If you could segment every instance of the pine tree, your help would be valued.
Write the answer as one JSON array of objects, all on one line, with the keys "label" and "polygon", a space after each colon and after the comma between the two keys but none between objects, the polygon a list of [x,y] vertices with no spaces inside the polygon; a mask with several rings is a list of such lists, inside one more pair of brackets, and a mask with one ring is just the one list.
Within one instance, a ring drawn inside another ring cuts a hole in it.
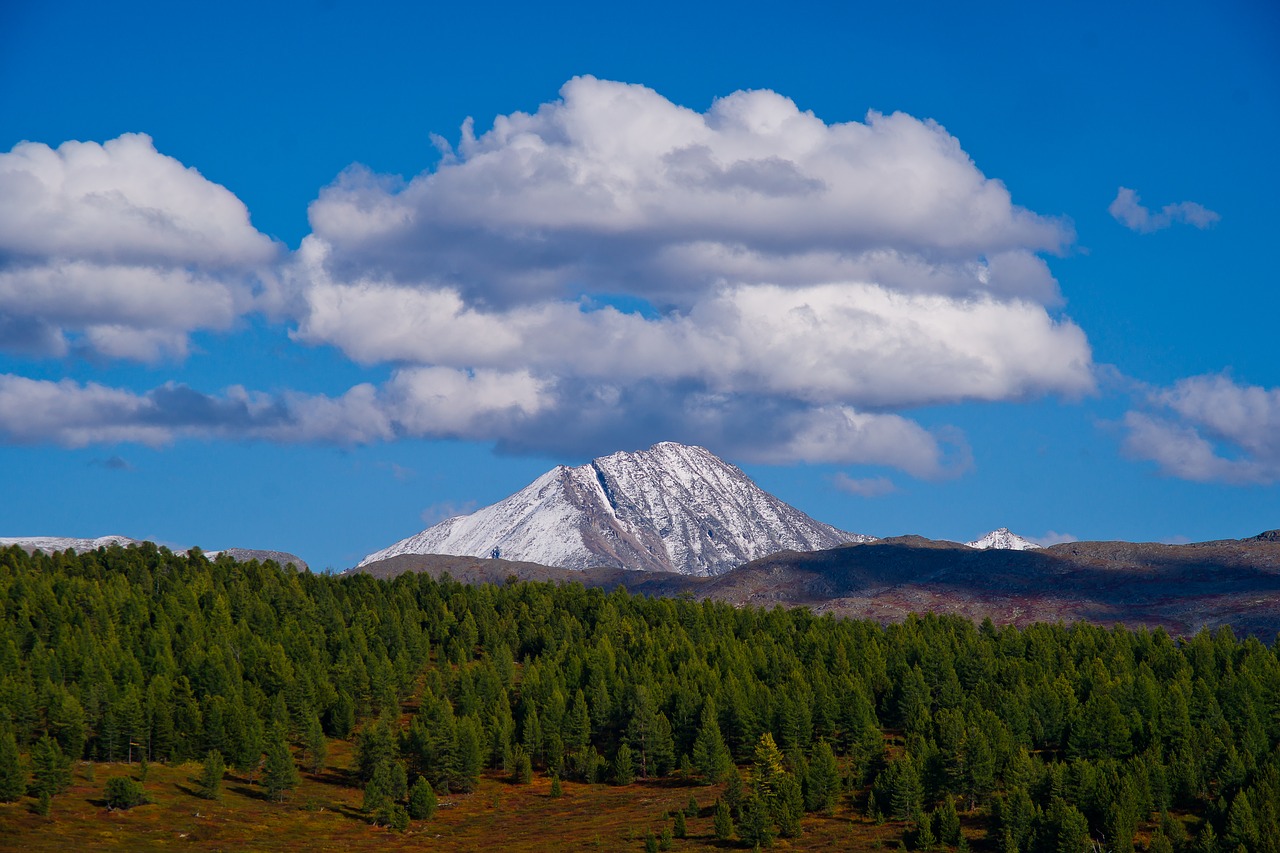
[{"label": "pine tree", "polygon": [[949,795],[944,797],[941,806],[935,811],[934,818],[936,825],[938,840],[945,844],[954,845],[958,844],[961,836],[961,824],[953,799]]},{"label": "pine tree", "polygon": [[799,784],[791,774],[786,774],[779,780],[777,802],[774,806],[774,815],[780,835],[787,838],[799,837],[801,831],[801,822],[804,810],[803,794]]},{"label": "pine tree", "polygon": [[687,823],[685,814],[683,810],[678,810],[675,814],[673,828],[673,833],[675,838],[682,839],[686,838],[687,834]]},{"label": "pine tree", "polygon": [[297,788],[300,778],[283,731],[278,729],[273,735],[269,736],[262,782],[267,795],[278,802],[283,802],[285,791]]},{"label": "pine tree", "polygon": [[829,814],[833,813],[840,793],[841,781],[839,767],[830,744],[824,739],[819,742],[809,766],[806,789],[806,804],[811,811],[822,811]]},{"label": "pine tree", "polygon": [[738,829],[741,838],[749,847],[771,847],[775,836],[774,818],[769,806],[758,794],[752,794],[744,800],[742,822]]},{"label": "pine tree", "polygon": [[32,747],[31,754],[33,789],[37,795],[46,793],[51,797],[57,796],[68,788],[71,782],[70,762],[63,754],[56,741],[46,734]]},{"label": "pine tree", "polygon": [[551,798],[559,798],[563,795],[563,791],[559,775],[554,775],[552,780],[549,794]]},{"label": "pine tree", "polygon": [[11,730],[5,730],[0,736],[0,802],[10,802],[18,800],[25,794],[27,786],[27,775],[22,765],[16,740]]},{"label": "pine tree", "polygon": [[513,748],[513,773],[512,780],[518,784],[530,784],[532,781],[532,763],[529,755],[524,749],[522,745],[518,744]]},{"label": "pine tree", "polygon": [[617,785],[624,786],[629,785],[634,781],[635,775],[633,753],[628,744],[624,743],[619,747],[614,764],[614,778]]},{"label": "pine tree", "polygon": [[319,773],[324,767],[328,752],[328,746],[324,731],[318,716],[310,713],[303,737],[303,743],[306,756],[306,768],[313,774]]},{"label": "pine tree", "polygon": [[221,799],[221,789],[225,766],[221,754],[216,750],[210,750],[203,764],[201,774],[197,781],[197,795],[203,798],[213,800]]},{"label": "pine tree", "polygon": [[432,787],[423,776],[419,776],[409,790],[408,801],[408,812],[410,817],[415,820],[429,820],[434,814],[438,805],[437,797]]},{"label": "pine tree", "polygon": [[390,760],[385,760],[376,767],[372,776],[364,787],[362,809],[367,813],[375,816],[375,822],[385,823],[384,819],[380,821],[377,816],[387,811],[396,800],[395,791],[394,766]]},{"label": "pine tree", "polygon": [[1227,849],[1232,850],[1240,844],[1251,850],[1258,844],[1259,832],[1253,808],[1247,791],[1241,791],[1235,798],[1228,814],[1223,839]]},{"label": "pine tree", "polygon": [[699,730],[692,748],[692,758],[695,768],[704,778],[705,784],[714,784],[722,778],[733,761],[719,727],[713,700],[709,698],[704,703]]},{"label": "pine tree", "polygon": [[733,838],[735,829],[729,804],[722,800],[717,800],[714,813],[713,828],[715,838],[720,841],[727,841]]}]

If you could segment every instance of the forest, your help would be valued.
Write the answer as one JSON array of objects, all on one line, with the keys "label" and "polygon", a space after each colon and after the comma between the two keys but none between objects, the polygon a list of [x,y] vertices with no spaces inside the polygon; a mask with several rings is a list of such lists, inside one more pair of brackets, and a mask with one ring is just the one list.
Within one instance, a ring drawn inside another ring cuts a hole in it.
[{"label": "forest", "polygon": [[[439,799],[497,779],[514,786],[550,779],[550,797],[570,783],[611,789],[678,782],[703,801],[716,846],[783,847],[806,834],[822,815],[892,828],[896,845],[911,850],[1074,851],[1179,851],[1280,853],[1280,646],[1222,631],[1185,637],[1084,624],[1012,627],[923,614],[889,625],[815,615],[805,609],[755,609],[684,598],[653,598],[548,582],[474,586],[411,572],[389,580],[299,572],[288,566],[172,552],[149,544],[77,554],[0,549],[0,799],[55,818],[76,766],[193,765],[193,798],[217,799],[225,774],[237,773],[283,809],[302,775],[331,766],[334,749],[350,745],[341,783],[362,790],[360,819],[392,833],[433,818]],[[113,809],[135,807],[147,801],[146,771],[103,784],[102,800]],[[688,833],[684,810],[636,840],[636,849],[669,849]]]}]

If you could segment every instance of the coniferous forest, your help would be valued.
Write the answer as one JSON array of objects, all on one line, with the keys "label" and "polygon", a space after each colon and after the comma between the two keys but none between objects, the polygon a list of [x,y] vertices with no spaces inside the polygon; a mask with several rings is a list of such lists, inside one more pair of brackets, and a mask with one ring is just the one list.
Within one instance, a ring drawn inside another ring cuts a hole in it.
[{"label": "coniferous forest", "polygon": [[394,832],[435,819],[440,802],[496,779],[513,786],[550,779],[549,804],[572,784],[611,790],[678,784],[693,804],[659,815],[662,830],[635,837],[635,850],[692,845],[695,818],[709,829],[698,845],[793,846],[822,819],[887,827],[907,850],[1280,852],[1280,657],[1276,647],[1223,630],[1187,638],[1083,624],[1003,627],[929,615],[889,625],[816,616],[805,610],[765,610],[539,583],[472,587],[422,574],[380,580],[361,574],[328,577],[267,563],[175,554],[149,544],[74,555],[0,551],[0,799],[55,818],[73,776],[110,762],[143,770],[99,785],[106,808],[146,808],[148,765],[191,765],[191,802],[217,799],[232,773],[284,810],[302,775],[341,765],[340,784],[361,790],[358,820]]}]

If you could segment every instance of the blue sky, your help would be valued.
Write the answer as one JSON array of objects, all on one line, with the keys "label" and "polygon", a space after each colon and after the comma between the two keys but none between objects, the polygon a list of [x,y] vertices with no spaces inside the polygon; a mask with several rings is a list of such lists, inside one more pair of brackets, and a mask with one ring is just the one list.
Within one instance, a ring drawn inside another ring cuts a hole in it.
[{"label": "blue sky", "polygon": [[1094,4],[647,4],[643,7],[309,3],[14,3],[0,9],[0,464],[0,536],[129,534],[184,546],[277,548],[338,569],[447,515],[501,499],[550,466],[667,439],[703,443],[812,516],[857,532],[969,539],[1000,525],[1037,539],[1197,540],[1245,536],[1280,525],[1280,362],[1274,329],[1280,99],[1280,11],[1267,2]]}]

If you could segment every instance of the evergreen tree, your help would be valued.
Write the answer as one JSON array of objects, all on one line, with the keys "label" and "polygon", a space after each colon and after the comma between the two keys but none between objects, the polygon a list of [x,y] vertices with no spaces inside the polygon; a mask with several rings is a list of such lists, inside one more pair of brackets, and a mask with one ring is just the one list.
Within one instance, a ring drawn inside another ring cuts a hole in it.
[{"label": "evergreen tree", "polygon": [[551,798],[560,798],[563,794],[562,786],[559,775],[554,775],[552,780],[549,794]]},{"label": "evergreen tree", "polygon": [[800,784],[790,774],[786,774],[779,780],[777,801],[774,807],[774,818],[777,824],[779,835],[786,838],[799,837],[801,830],[801,822],[804,810],[804,800]]},{"label": "evergreen tree", "polygon": [[434,814],[438,806],[438,801],[434,790],[424,777],[419,776],[409,790],[408,799],[408,812],[410,817],[415,820],[429,820]]},{"label": "evergreen tree", "polygon": [[675,838],[682,839],[687,838],[687,822],[684,810],[677,810],[674,817],[673,828],[673,834]]},{"label": "evergreen tree", "polygon": [[618,749],[614,763],[614,783],[621,786],[629,785],[634,781],[635,775],[633,752],[627,744],[623,743]]},{"label": "evergreen tree", "polygon": [[941,805],[934,811],[934,817],[937,839],[945,844],[954,845],[959,843],[961,836],[961,823],[953,799],[949,796],[944,796]]},{"label": "evergreen tree", "polygon": [[812,760],[809,764],[805,790],[806,806],[811,811],[822,811],[828,814],[833,814],[840,793],[841,781],[839,768],[833,751],[829,743],[824,739],[818,743]]},{"label": "evergreen tree", "polygon": [[738,831],[743,842],[751,847],[771,847],[775,837],[774,818],[768,803],[758,794],[753,793],[743,802],[743,816]]},{"label": "evergreen tree", "polygon": [[305,765],[309,772],[317,775],[324,767],[328,752],[328,746],[322,725],[317,715],[310,713],[307,717],[308,722],[303,733],[303,745],[306,758]]},{"label": "evergreen tree", "polygon": [[704,703],[698,733],[692,748],[692,760],[695,768],[703,777],[706,784],[714,784],[720,781],[732,763],[732,759],[719,727],[713,700],[709,698]]},{"label": "evergreen tree", "polygon": [[723,842],[732,839],[735,829],[729,804],[722,800],[717,800],[715,808],[713,823],[713,831],[716,839]]},{"label": "evergreen tree", "polygon": [[262,780],[263,786],[268,797],[282,803],[286,791],[295,789],[300,782],[300,778],[283,731],[277,729],[273,735],[268,736],[268,742]]},{"label": "evergreen tree", "polygon": [[0,735],[0,802],[12,802],[26,794],[27,782],[27,775],[22,765],[18,747],[12,730],[6,729]]},{"label": "evergreen tree", "polygon": [[47,794],[50,798],[59,795],[69,787],[71,780],[70,761],[63,754],[56,741],[44,734],[32,748],[30,757],[32,766],[33,791],[36,795]]},{"label": "evergreen tree", "polygon": [[1235,798],[1228,814],[1223,839],[1227,850],[1233,850],[1240,844],[1251,850],[1255,848],[1259,840],[1259,830],[1253,808],[1247,791],[1241,791]]},{"label": "evergreen tree", "polygon": [[386,818],[388,809],[398,799],[396,796],[395,763],[390,760],[384,760],[377,765],[370,780],[364,785],[362,809],[367,813],[374,816],[377,823],[384,823],[387,821],[378,819],[379,814]]},{"label": "evergreen tree", "polygon": [[516,744],[513,749],[512,768],[512,781],[518,784],[530,784],[532,780],[532,763],[528,754],[520,744]]},{"label": "evergreen tree", "polygon": [[221,789],[225,768],[223,758],[217,750],[210,750],[207,754],[203,764],[201,773],[197,780],[197,795],[203,798],[213,800],[221,799]]}]

